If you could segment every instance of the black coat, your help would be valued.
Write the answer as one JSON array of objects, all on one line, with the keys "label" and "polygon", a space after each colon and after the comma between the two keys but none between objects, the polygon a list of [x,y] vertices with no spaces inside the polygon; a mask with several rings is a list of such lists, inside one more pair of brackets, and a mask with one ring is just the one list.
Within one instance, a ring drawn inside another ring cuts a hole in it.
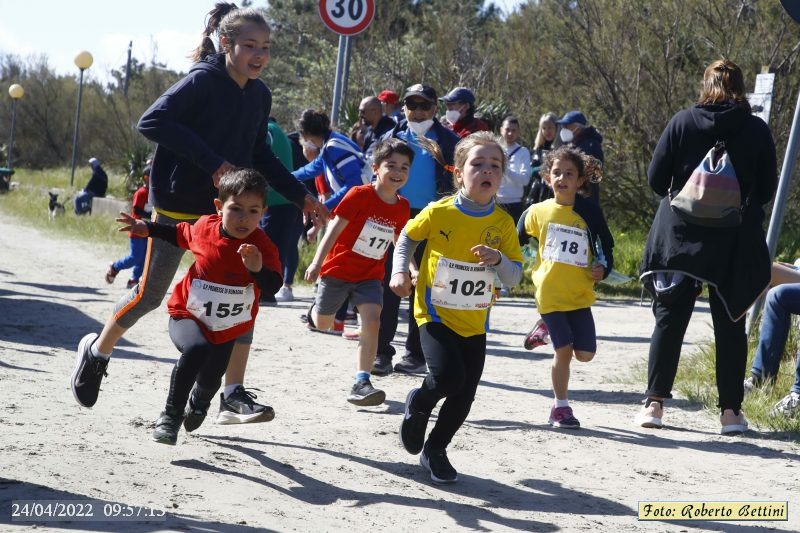
[{"label": "black coat", "polygon": [[[652,293],[653,274],[660,271],[680,272],[714,287],[725,305],[730,319],[737,321],[768,286],[771,265],[763,228],[764,212],[762,206],[772,200],[777,184],[777,164],[775,146],[768,126],[759,118],[732,104],[718,105],[697,105],[679,112],[670,120],[655,149],[648,171],[648,182],[656,193],[664,197],[660,203],[648,236],[641,268],[641,280]],[[685,222],[670,209],[668,191],[681,189],[697,165],[717,140],[724,140],[742,189],[742,198],[750,196],[741,225],[733,228],[707,228]]]}]

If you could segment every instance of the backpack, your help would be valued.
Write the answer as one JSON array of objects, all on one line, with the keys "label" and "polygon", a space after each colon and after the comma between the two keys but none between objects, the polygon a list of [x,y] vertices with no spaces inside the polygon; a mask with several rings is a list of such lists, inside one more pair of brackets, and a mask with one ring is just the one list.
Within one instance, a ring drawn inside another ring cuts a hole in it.
[{"label": "backpack", "polygon": [[743,211],[747,203],[742,203],[740,185],[724,141],[717,141],[698,164],[681,190],[677,192],[670,187],[670,204],[672,211],[685,221],[698,226],[720,228],[736,227],[741,224]]},{"label": "backpack", "polygon": [[[361,173],[361,178],[362,184],[368,184],[372,182],[373,176],[372,166],[362,153],[348,143],[336,138],[331,138],[327,143],[344,150],[352,154],[359,159],[362,164]],[[338,175],[339,173],[338,166],[334,165],[333,167]],[[340,175],[338,179],[342,179]]]}]

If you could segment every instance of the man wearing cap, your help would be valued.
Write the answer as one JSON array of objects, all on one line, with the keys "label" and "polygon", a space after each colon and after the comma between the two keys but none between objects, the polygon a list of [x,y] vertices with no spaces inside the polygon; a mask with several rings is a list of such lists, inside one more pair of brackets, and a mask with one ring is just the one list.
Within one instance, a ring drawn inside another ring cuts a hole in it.
[{"label": "man wearing cap", "polygon": [[470,89],[463,87],[457,87],[441,98],[445,103],[447,109],[445,117],[450,125],[449,127],[461,138],[478,131],[488,131],[489,127],[484,121],[474,116],[475,110],[475,98],[474,94]]},{"label": "man wearing cap", "polygon": [[92,174],[89,181],[81,193],[77,194],[74,200],[74,207],[76,215],[80,215],[91,212],[92,197],[105,197],[108,185],[108,177],[97,158],[91,157],[88,162],[92,168]]},{"label": "man wearing cap", "polygon": [[[583,113],[574,109],[566,114],[556,123],[562,127],[559,134],[561,141],[565,144],[570,144],[587,154],[596,158],[602,163],[604,163],[604,156],[602,148],[602,143],[603,139],[600,133],[592,126],[587,126],[587,120]],[[591,198],[599,203],[599,185],[596,183],[590,183],[592,193]]]},{"label": "man wearing cap", "polygon": [[365,154],[368,152],[370,146],[387,132],[396,126],[396,122],[383,114],[380,100],[375,95],[363,98],[359,105],[359,116],[361,120],[367,127],[367,131],[364,136],[362,150]]},{"label": "man wearing cap", "polygon": [[398,104],[399,100],[399,96],[395,91],[389,90],[383,90],[378,94],[378,99],[381,103],[383,114],[398,123],[404,119],[401,106]]},{"label": "man wearing cap", "polygon": [[[410,202],[412,218],[431,202],[454,192],[452,174],[434,159],[432,155],[422,147],[417,139],[422,136],[438,144],[446,163],[452,166],[455,147],[460,138],[436,120],[437,104],[437,94],[431,86],[416,84],[407,88],[403,98],[404,118],[389,132],[384,135],[383,139],[395,137],[407,142],[415,152],[406,185],[398,192]],[[383,303],[377,355],[372,373],[376,375],[386,375],[392,371],[392,357],[396,350],[390,345],[396,333],[400,300],[388,287],[392,266],[392,249],[387,255],[384,285]],[[426,373],[426,366],[419,339],[419,329],[413,317],[413,292],[409,299],[412,315],[409,321],[409,331],[406,341],[406,352],[401,361],[394,366],[394,370],[405,373]],[[424,245],[416,249],[415,258],[418,265],[421,261]]]}]

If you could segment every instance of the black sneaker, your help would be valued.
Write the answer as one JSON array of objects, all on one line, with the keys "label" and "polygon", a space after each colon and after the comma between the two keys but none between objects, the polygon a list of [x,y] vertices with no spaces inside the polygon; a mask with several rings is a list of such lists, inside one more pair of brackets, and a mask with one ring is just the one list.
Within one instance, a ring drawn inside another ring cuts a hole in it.
[{"label": "black sneaker", "polygon": [[392,373],[393,369],[392,364],[392,359],[390,355],[378,354],[374,362],[371,374],[377,376],[386,376]]},{"label": "black sneaker", "polygon": [[267,422],[273,420],[275,413],[272,407],[259,404],[254,401],[257,396],[240,385],[235,390],[226,400],[224,393],[220,393],[220,411],[215,423],[223,425]]},{"label": "black sneaker", "polygon": [[434,483],[441,484],[448,484],[456,482],[458,478],[457,472],[449,461],[445,449],[439,450],[424,449],[420,457],[420,464],[430,472],[431,479]]},{"label": "black sneaker", "polygon": [[394,371],[408,374],[427,374],[427,367],[425,361],[423,360],[406,355],[401,360],[401,361],[394,366]]},{"label": "black sneaker", "polygon": [[400,429],[400,439],[403,446],[409,453],[416,455],[423,449],[425,434],[430,414],[418,411],[412,411],[411,404],[414,396],[419,389],[412,389],[407,395],[405,404],[404,417]]},{"label": "black sneaker", "polygon": [[347,398],[347,401],[355,405],[362,406],[376,406],[382,404],[386,397],[385,392],[374,388],[369,380],[362,380],[355,383],[352,388],[350,393]]},{"label": "black sneaker", "polygon": [[207,415],[208,407],[209,409],[211,401],[201,401],[197,396],[196,388],[193,388],[192,393],[188,402],[184,415],[183,427],[187,432],[191,432],[200,427]]},{"label": "black sneaker", "polygon": [[102,378],[107,375],[106,370],[109,360],[92,356],[90,350],[91,346],[98,337],[94,332],[83,336],[78,346],[75,366],[71,378],[71,387],[74,398],[81,406],[90,408],[96,403],[99,393]]},{"label": "black sneaker", "polygon": [[152,435],[152,440],[164,444],[175,445],[177,441],[177,436],[181,425],[183,421],[183,417],[179,410],[166,409],[160,413]]}]

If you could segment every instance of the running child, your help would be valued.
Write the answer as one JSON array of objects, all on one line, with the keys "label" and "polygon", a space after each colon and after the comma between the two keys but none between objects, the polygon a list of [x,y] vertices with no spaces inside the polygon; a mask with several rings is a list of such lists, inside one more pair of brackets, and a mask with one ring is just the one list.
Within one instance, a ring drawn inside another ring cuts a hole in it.
[{"label": "running child", "polygon": [[385,392],[374,388],[370,381],[370,373],[376,356],[383,296],[384,266],[388,249],[410,217],[410,203],[396,192],[406,184],[415,151],[402,140],[390,138],[378,143],[373,155],[373,169],[378,178],[371,184],[350,188],[333,212],[334,217],[318,247],[314,259],[305,272],[305,280],[312,283],[319,277],[316,299],[308,313],[309,326],[323,331],[333,328],[335,313],[348,298],[361,315],[361,333],[357,349],[358,359],[356,377],[347,401],[360,406],[380,405],[385,399]]},{"label": "running child", "polygon": [[[196,61],[187,74],[153,103],[140,119],[137,128],[147,139],[156,143],[150,183],[150,198],[157,222],[174,225],[182,221],[191,222],[216,211],[214,202],[220,177],[234,167],[253,168],[262,174],[275,189],[303,210],[316,224],[324,222],[329,212],[289,172],[274,155],[267,143],[268,123],[272,100],[271,92],[259,78],[270,57],[270,29],[262,11],[252,8],[238,9],[234,3],[218,2],[208,14],[202,41],[191,58]],[[159,307],[179,266],[184,250],[163,241],[150,239],[144,270],[139,284],[118,301],[100,333],[87,333],[79,343],[70,384],[74,398],[82,406],[91,407],[96,403],[113,349],[122,337],[142,316]],[[252,330],[243,332],[234,349],[226,376],[226,382],[217,423],[224,424],[265,422],[274,419],[273,408],[255,402],[256,395],[244,388],[243,381],[252,338]],[[216,34],[219,38],[219,53],[211,38]]]},{"label": "running child", "polygon": [[546,181],[554,192],[554,198],[533,205],[525,218],[524,224],[527,234],[538,241],[537,255],[532,276],[534,285],[537,308],[551,338],[555,352],[551,372],[555,402],[550,411],[549,422],[554,427],[576,429],[581,426],[568,403],[568,386],[572,356],[580,362],[592,361],[596,351],[595,326],[590,306],[595,302],[594,284],[608,276],[613,267],[613,240],[599,205],[584,196],[590,194],[590,175],[586,168],[597,169],[591,157],[574,147],[563,146],[546,154],[542,170]]},{"label": "running child", "polygon": [[[431,203],[406,225],[396,244],[390,288],[401,297],[408,296],[413,288],[408,266],[415,249],[422,241],[427,240],[418,275],[413,314],[419,327],[422,349],[429,372],[419,388],[412,389],[407,395],[400,436],[404,448],[411,454],[421,454],[420,464],[429,471],[434,483],[454,483],[458,477],[446,454],[447,447],[469,413],[484,366],[486,351],[487,312],[493,296],[495,275],[508,286],[518,284],[522,275],[522,257],[513,219],[504,211],[496,206],[495,197],[507,165],[507,157],[498,137],[489,132],[478,132],[459,140],[454,153],[454,184],[457,194]],[[426,441],[426,429],[432,410],[444,398],[437,420]],[[441,155],[434,143],[429,143],[431,153]]]},{"label": "running child", "polygon": [[139,236],[157,238],[194,253],[195,261],[175,287],[168,303],[170,338],[182,354],[173,368],[165,407],[158,419],[152,437],[155,442],[174,445],[182,423],[188,433],[198,428],[205,418],[212,399],[219,388],[237,338],[254,326],[261,291],[274,294],[283,283],[277,249],[258,225],[266,207],[266,180],[256,171],[249,169],[232,169],[222,176],[219,182],[219,197],[213,200],[218,214],[202,216],[193,224],[184,221],[175,225],[149,222],[121,213],[117,220],[124,225],[119,231],[128,230]]},{"label": "running child", "polygon": [[[120,271],[125,269],[132,268],[131,278],[127,281],[127,288],[130,289],[137,285],[144,268],[147,246],[147,239],[135,235],[131,232],[130,239],[130,254],[110,264],[104,278],[108,284],[112,284]],[[149,164],[143,169],[142,174],[143,185],[137,189],[132,198],[132,218],[150,220],[152,207],[148,203],[150,168]]]}]

